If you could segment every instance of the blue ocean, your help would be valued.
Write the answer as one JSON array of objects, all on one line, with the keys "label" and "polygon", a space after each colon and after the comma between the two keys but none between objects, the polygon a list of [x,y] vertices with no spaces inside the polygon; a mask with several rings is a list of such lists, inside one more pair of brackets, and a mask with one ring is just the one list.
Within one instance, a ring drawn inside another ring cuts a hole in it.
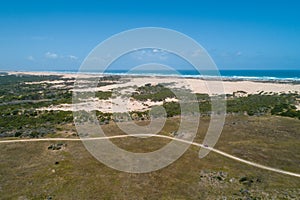
[{"label": "blue ocean", "polygon": [[[174,71],[152,70],[138,70],[140,71],[135,70],[134,72],[126,70],[117,70],[108,70],[103,74],[114,75],[125,75],[148,76],[177,76],[181,77],[204,78],[213,78],[217,76],[221,76],[221,78],[228,79],[246,80],[275,81],[291,81],[300,82],[300,70],[219,70],[217,74],[215,71],[203,71],[202,74],[196,70],[178,70]],[[54,71],[49,71],[47,72],[68,73],[78,73],[78,71],[72,70],[73,71],[67,70],[56,70]],[[82,71],[79,73],[97,74],[97,71]]]},{"label": "blue ocean", "polygon": [[141,71],[143,70],[131,72],[126,70],[108,70],[104,73],[108,74],[127,75],[148,75],[153,76],[157,75],[162,76],[171,76],[192,77],[197,78],[214,77],[219,75],[223,78],[233,79],[256,80],[283,80],[296,81],[300,81],[300,70],[220,70],[217,75],[215,71],[203,71],[202,74],[196,70],[177,70],[175,74],[173,71],[161,71],[163,70],[157,71],[153,70]]}]

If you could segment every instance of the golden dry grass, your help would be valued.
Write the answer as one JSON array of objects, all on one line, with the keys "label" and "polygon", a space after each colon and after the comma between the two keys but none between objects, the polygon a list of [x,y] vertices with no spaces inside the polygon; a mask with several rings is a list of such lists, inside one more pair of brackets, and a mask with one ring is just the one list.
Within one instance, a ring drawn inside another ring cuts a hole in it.
[{"label": "golden dry grass", "polygon": [[[46,199],[50,197],[54,199],[215,199],[223,197],[230,199],[249,198],[249,194],[241,194],[241,189],[247,189],[252,197],[259,197],[263,199],[269,199],[273,197],[288,198],[287,195],[293,196],[299,194],[300,179],[293,177],[278,174],[255,168],[212,153],[203,159],[198,158],[199,148],[191,146],[182,157],[167,167],[154,172],[143,174],[133,174],[117,171],[106,166],[98,161],[89,154],[80,141],[69,141],[64,149],[56,151],[46,149],[49,145],[58,142],[38,142],[1,144],[0,157],[0,199]],[[227,118],[223,132],[216,148],[239,157],[269,166],[300,173],[300,143],[299,136],[300,124],[298,120],[279,117],[262,117],[232,116]],[[154,151],[170,141],[160,138],[150,138],[146,139],[136,138],[121,138],[112,141],[120,147],[131,151],[142,152]],[[225,181],[213,182],[200,179],[200,172],[203,170],[216,172],[220,171],[229,173]],[[196,141],[200,142],[203,138],[210,119],[204,118],[201,123]],[[169,120],[161,133],[166,134],[176,128],[179,119],[174,118]],[[113,123],[103,127],[108,135],[116,135],[122,133]],[[256,182],[250,185],[246,185],[238,181],[242,177],[259,178],[260,182]]]}]

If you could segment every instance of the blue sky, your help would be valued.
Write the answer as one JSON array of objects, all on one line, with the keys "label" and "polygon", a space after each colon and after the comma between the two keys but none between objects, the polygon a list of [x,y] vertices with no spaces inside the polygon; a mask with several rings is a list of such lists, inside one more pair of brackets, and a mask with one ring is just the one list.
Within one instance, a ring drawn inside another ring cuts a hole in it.
[{"label": "blue sky", "polygon": [[256,0],[248,1],[219,1],[215,0],[197,1],[159,1],[155,0],[149,1],[116,1],[112,0],[94,1],[89,0],[81,1],[63,1],[53,0],[35,1],[31,0],[23,1],[11,1],[1,1],[0,12],[0,70],[74,70],[78,69],[82,61],[95,46],[112,35],[130,29],[141,27],[162,27],[177,30],[193,38],[207,50],[220,69],[300,69],[300,14],[299,10],[300,4],[296,1],[260,1]]}]

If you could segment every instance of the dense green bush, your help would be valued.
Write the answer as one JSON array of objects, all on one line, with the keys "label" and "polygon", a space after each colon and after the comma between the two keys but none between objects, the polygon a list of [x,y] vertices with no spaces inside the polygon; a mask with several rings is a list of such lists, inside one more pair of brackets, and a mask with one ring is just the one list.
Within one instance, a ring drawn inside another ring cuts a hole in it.
[{"label": "dense green bush", "polygon": [[112,97],[112,92],[110,91],[98,91],[95,93],[95,97],[99,98],[100,99],[108,99]]},{"label": "dense green bush", "polygon": [[149,100],[154,101],[162,101],[166,99],[167,98],[171,98],[175,97],[175,94],[170,90],[172,89],[167,88],[160,84],[155,85],[145,84],[147,85],[138,88],[136,93],[132,94],[133,98],[134,98],[141,101],[145,101]]}]

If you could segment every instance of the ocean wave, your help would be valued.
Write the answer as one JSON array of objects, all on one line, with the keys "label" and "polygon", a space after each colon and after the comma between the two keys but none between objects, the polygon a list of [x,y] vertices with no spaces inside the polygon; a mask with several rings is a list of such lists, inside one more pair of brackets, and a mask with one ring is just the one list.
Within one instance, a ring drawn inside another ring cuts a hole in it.
[{"label": "ocean wave", "polygon": [[177,77],[192,78],[211,79],[215,79],[234,80],[243,80],[262,81],[285,81],[292,82],[290,81],[296,82],[300,81],[300,77],[284,77],[264,76],[244,76],[238,75],[240,76],[234,75],[192,75],[169,73],[171,74],[159,73],[136,73],[118,72],[105,72],[104,75],[118,75],[137,76],[152,76],[171,77]]},{"label": "ocean wave", "polygon": [[[268,76],[264,75],[250,76],[246,74],[246,71],[237,71],[237,74],[245,73],[245,75],[235,75],[232,71],[220,70],[220,72],[208,72],[210,73],[200,75],[193,71],[176,71],[179,73],[174,73],[174,71],[163,71],[159,72],[147,71],[129,72],[125,70],[107,71],[103,73],[95,72],[82,71],[70,70],[61,70],[51,71],[39,71],[44,72],[63,74],[75,74],[80,73],[78,74],[104,75],[137,76],[149,76],[172,77],[194,78],[205,79],[213,79],[234,80],[238,80],[261,81],[267,81],[290,82],[300,82],[300,77],[297,76],[293,77],[286,77]],[[295,70],[291,70],[289,74],[294,75]],[[298,75],[300,71],[296,70],[296,75]],[[256,74],[261,73],[257,69]],[[226,75],[229,71],[231,75]],[[288,70],[284,72],[289,72]]]}]

